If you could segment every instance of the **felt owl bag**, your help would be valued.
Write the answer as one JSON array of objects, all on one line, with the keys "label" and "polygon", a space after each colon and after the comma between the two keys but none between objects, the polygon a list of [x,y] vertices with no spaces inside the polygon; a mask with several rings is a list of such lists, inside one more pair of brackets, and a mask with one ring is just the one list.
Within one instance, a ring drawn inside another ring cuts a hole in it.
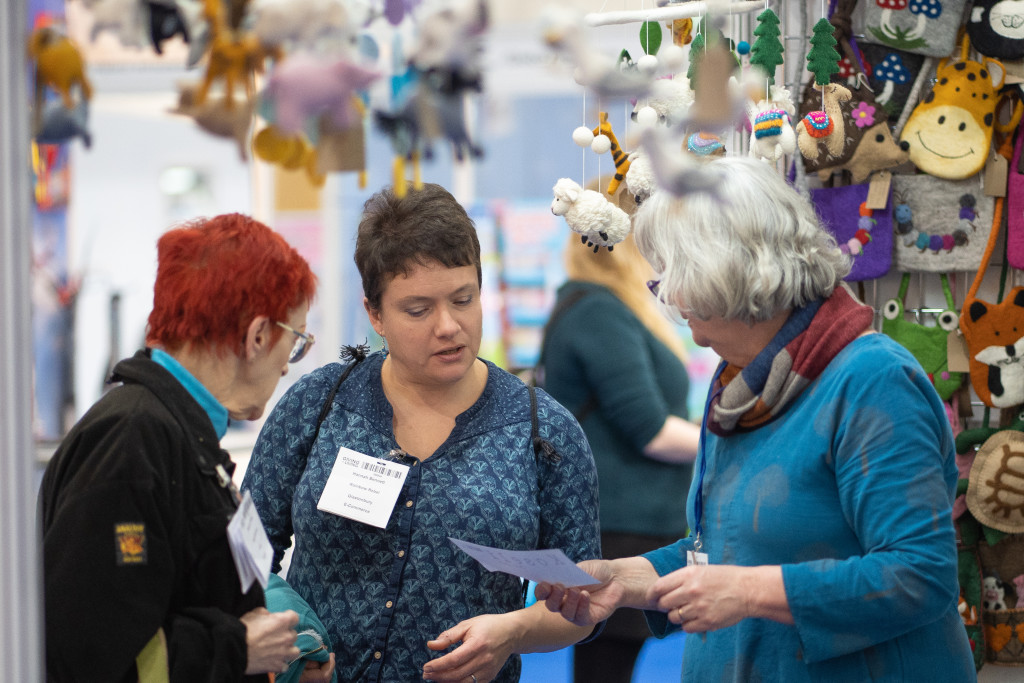
[{"label": "felt owl bag", "polygon": [[845,281],[859,281],[878,278],[886,274],[891,267],[893,231],[891,196],[883,209],[867,209],[868,183],[851,185],[810,189],[811,199],[822,225],[836,238],[841,250],[851,257],[853,266]]},{"label": "felt owl bag", "polygon": [[984,193],[980,175],[962,180],[948,180],[924,174],[896,174],[892,179],[893,201],[894,247],[893,259],[894,267],[902,271],[942,273],[975,270],[981,261],[991,229],[994,199]]},{"label": "felt owl bag", "polygon": [[959,318],[946,274],[940,274],[942,288],[945,295],[946,307],[937,317],[935,325],[923,325],[904,318],[906,294],[911,277],[911,273],[904,273],[897,296],[884,304],[882,311],[882,332],[895,340],[912,353],[927,373],[942,401],[948,401],[964,382],[963,372],[949,372],[947,347],[949,333],[957,331],[959,324]]},{"label": "felt owl bag", "polygon": [[932,89],[920,103],[915,106],[901,133],[901,142],[907,143],[910,159],[918,169],[933,176],[949,179],[963,179],[980,172],[988,159],[994,128],[1006,133],[1007,127],[996,122],[996,110],[999,99],[999,89],[1004,81],[1005,69],[999,60],[985,58],[982,63],[968,59],[969,45],[966,36],[962,40],[960,58],[952,63],[948,58],[940,60],[936,70],[936,81]]},{"label": "felt owl bag", "polygon": [[1004,60],[1016,60],[1024,58],[1024,0],[974,0],[965,25],[970,41],[978,52],[986,56]]},{"label": "felt owl bag", "polygon": [[962,21],[967,0],[870,0],[864,3],[865,40],[925,56],[945,57],[953,50]]},{"label": "felt owl bag", "polygon": [[989,407],[1006,408],[1024,403],[1024,287],[1015,287],[1005,294],[999,303],[991,303],[977,298],[977,292],[982,282],[997,241],[1004,199],[999,197],[996,201],[993,225],[979,268],[963,304],[960,326],[968,351],[971,384],[979,399]]}]

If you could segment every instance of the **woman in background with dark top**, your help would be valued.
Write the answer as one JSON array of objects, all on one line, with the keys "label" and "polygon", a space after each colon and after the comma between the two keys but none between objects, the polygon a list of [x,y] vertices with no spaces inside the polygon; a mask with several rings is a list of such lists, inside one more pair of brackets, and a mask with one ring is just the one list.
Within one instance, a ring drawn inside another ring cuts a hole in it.
[{"label": "woman in background with dark top", "polygon": [[[652,273],[630,237],[610,251],[602,249],[596,253],[571,232],[565,255],[568,282],[561,286],[545,332],[541,360],[543,388],[575,414],[589,440],[598,470],[602,553],[608,559],[633,556],[667,545],[686,535],[685,492],[689,488],[700,428],[686,420],[689,379],[684,365],[685,349],[674,325],[665,318],[645,285]],[[574,680],[578,683],[629,683],[638,654],[650,632],[641,613],[631,610],[616,611],[596,639],[574,646]],[[636,207],[626,193],[621,195],[624,209],[631,213]]]}]

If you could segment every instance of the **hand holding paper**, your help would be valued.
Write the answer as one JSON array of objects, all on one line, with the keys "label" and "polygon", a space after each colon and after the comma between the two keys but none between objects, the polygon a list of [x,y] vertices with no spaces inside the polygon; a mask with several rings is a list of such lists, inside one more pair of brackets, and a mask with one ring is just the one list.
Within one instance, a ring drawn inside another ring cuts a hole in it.
[{"label": "hand holding paper", "polygon": [[500,571],[540,583],[545,582],[572,587],[593,585],[598,583],[594,578],[579,568],[559,549],[547,549],[527,551],[506,550],[484,546],[453,538],[448,538],[452,543],[475,559],[489,571]]}]

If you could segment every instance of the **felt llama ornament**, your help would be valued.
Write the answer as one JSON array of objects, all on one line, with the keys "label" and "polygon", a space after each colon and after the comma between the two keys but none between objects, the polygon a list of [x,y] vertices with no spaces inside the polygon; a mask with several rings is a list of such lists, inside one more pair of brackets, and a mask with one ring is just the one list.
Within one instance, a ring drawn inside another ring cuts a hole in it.
[{"label": "felt llama ornament", "polygon": [[960,59],[952,64],[948,58],[940,60],[936,70],[936,82],[931,91],[914,109],[902,131],[901,140],[909,145],[910,160],[921,170],[933,176],[949,179],[965,179],[981,171],[987,160],[994,128],[1003,132],[1006,127],[995,123],[995,112],[999,99],[998,90],[1003,84],[1005,69],[999,60],[985,58],[983,63],[968,59],[968,43],[965,37],[962,43]]},{"label": "felt llama ornament", "polygon": [[796,134],[791,123],[795,110],[789,90],[783,87],[770,85],[768,98],[748,105],[748,115],[751,126],[750,155],[771,162],[776,161],[784,156],[793,154],[796,148]]},{"label": "felt llama ornament", "polygon": [[557,216],[563,216],[571,229],[581,235],[581,241],[594,249],[595,253],[602,247],[607,247],[611,251],[615,245],[624,240],[631,228],[630,218],[627,213],[604,197],[602,193],[582,188],[579,184],[568,178],[560,178],[553,187],[552,213]]},{"label": "felt llama ornament", "polygon": [[838,63],[841,55],[834,49],[837,42],[833,35],[834,28],[827,19],[822,18],[815,24],[810,42],[812,47],[807,56],[808,69],[814,76],[814,83],[821,90],[823,109],[808,113],[797,126],[797,144],[803,156],[809,159],[817,159],[820,153],[818,142],[823,142],[830,155],[837,157],[841,155],[845,142],[845,126],[840,103],[850,100],[852,93],[844,86],[830,82],[831,75],[839,72]]}]

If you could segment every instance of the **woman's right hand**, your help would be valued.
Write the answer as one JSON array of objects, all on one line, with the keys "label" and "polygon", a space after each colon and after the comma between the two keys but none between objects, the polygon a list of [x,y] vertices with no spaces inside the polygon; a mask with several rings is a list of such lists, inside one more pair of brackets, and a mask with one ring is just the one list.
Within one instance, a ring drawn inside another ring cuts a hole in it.
[{"label": "woman's right hand", "polygon": [[291,610],[271,613],[264,607],[259,607],[245,614],[240,619],[246,627],[246,640],[248,657],[246,675],[273,672],[283,672],[287,670],[290,663],[301,655],[300,650],[296,645],[297,635],[295,628],[299,619],[297,613]]},{"label": "woman's right hand", "polygon": [[548,610],[561,614],[565,619],[578,626],[592,626],[606,619],[620,606],[625,593],[624,585],[616,581],[610,560],[587,560],[577,564],[581,569],[595,578],[596,585],[568,588],[559,584],[540,582],[534,590],[538,601],[543,600]]}]

